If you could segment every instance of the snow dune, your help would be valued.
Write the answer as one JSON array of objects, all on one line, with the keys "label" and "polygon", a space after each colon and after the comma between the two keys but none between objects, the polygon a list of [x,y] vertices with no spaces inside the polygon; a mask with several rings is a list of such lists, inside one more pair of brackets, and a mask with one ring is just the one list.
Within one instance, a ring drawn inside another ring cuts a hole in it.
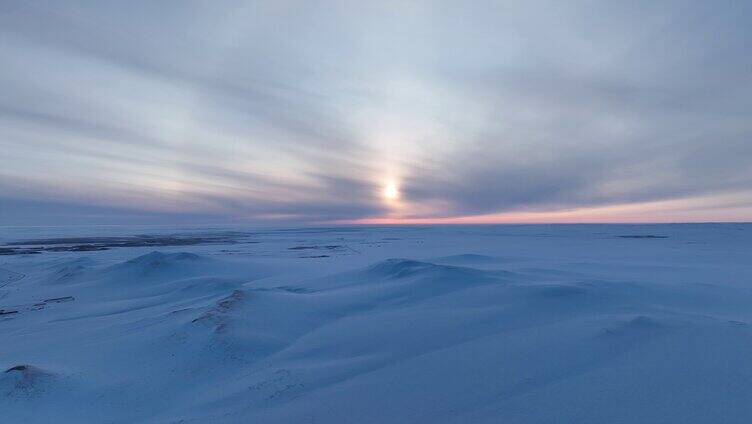
[{"label": "snow dune", "polygon": [[[658,226],[641,229],[617,226],[410,228],[365,228],[311,232],[271,232],[232,254],[219,245],[149,251],[139,249],[16,256],[0,262],[0,309],[9,313],[0,316],[0,422],[11,422],[300,423],[544,423],[749,422],[752,418],[752,286],[752,226],[731,227]],[[290,247],[347,245],[321,258],[290,256]],[[662,237],[624,237],[645,234],[659,233]]]}]

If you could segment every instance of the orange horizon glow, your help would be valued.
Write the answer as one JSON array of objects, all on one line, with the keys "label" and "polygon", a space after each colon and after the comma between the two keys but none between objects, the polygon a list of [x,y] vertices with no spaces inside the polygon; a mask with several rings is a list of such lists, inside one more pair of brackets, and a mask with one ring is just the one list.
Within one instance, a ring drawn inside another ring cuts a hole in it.
[{"label": "orange horizon glow", "polygon": [[336,221],[335,223],[361,225],[410,225],[505,224],[614,224],[623,223],[627,224],[721,222],[748,222],[752,216],[752,209],[748,207],[732,207],[712,210],[708,210],[703,203],[692,200],[678,200],[569,209],[565,210],[541,212],[515,212],[449,217],[431,217],[427,218],[394,216],[384,217],[372,217],[353,220]]}]

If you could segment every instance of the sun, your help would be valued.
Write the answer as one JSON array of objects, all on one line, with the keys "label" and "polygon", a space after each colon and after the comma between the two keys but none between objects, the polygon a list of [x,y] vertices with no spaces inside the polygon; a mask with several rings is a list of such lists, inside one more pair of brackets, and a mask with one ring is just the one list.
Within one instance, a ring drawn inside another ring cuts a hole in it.
[{"label": "sun", "polygon": [[382,194],[385,199],[388,200],[396,200],[398,199],[400,194],[399,191],[398,187],[393,183],[388,183],[388,184],[384,186]]}]

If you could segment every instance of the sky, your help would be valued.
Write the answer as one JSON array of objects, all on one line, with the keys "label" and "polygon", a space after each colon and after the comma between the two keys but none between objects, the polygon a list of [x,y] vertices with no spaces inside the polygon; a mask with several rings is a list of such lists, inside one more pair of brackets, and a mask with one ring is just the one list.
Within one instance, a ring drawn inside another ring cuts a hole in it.
[{"label": "sky", "polygon": [[0,1],[0,225],[220,223],[471,223],[752,221],[752,2],[742,1],[314,1]]}]

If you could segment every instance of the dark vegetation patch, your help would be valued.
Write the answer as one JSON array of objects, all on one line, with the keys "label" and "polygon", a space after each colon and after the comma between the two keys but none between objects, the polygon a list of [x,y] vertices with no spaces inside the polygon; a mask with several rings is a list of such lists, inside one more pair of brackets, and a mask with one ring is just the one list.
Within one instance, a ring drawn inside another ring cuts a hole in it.
[{"label": "dark vegetation patch", "polygon": [[64,296],[66,297],[53,298],[44,300],[43,302],[46,303],[61,303],[66,302],[73,301],[76,299],[72,296]]},{"label": "dark vegetation patch", "polygon": [[[240,243],[242,239],[248,237],[248,233],[229,232],[194,235],[183,235],[179,234],[167,235],[142,235],[111,237],[69,237],[22,240],[10,242],[0,248],[0,255],[10,255],[39,254],[45,252],[80,252],[108,250],[112,248],[129,247],[157,247],[211,244],[231,244]],[[242,243],[254,243],[256,242],[243,240]]]},{"label": "dark vegetation patch", "polygon": [[31,254],[37,254],[42,253],[39,249],[12,248],[0,247],[0,255],[8,255]]},{"label": "dark vegetation patch", "polygon": [[304,287],[288,286],[277,286],[276,289],[292,293],[310,293],[314,291],[312,290]]},{"label": "dark vegetation patch", "polygon": [[[348,246],[340,245],[300,245],[298,246],[289,247],[288,250],[294,251],[305,252],[310,252],[310,254],[302,255],[298,258],[326,258],[330,257],[331,253],[343,253],[349,250],[356,252],[358,252]],[[316,251],[325,251],[320,254]]]},{"label": "dark vegetation patch", "polygon": [[10,306],[15,309],[0,309],[0,316],[5,315],[17,314],[21,311],[37,311],[45,309],[45,307],[50,305],[63,303],[75,301],[75,297],[71,296],[64,296],[62,297],[52,298],[41,301],[34,303],[24,305],[20,305]]},{"label": "dark vegetation patch", "polygon": [[5,373],[8,373],[14,371],[24,371],[28,369],[28,366],[26,365],[17,365],[6,370]]},{"label": "dark vegetation patch", "polygon": [[341,249],[344,247],[341,245],[315,245],[311,246],[296,246],[288,248],[288,250],[336,250]]}]

